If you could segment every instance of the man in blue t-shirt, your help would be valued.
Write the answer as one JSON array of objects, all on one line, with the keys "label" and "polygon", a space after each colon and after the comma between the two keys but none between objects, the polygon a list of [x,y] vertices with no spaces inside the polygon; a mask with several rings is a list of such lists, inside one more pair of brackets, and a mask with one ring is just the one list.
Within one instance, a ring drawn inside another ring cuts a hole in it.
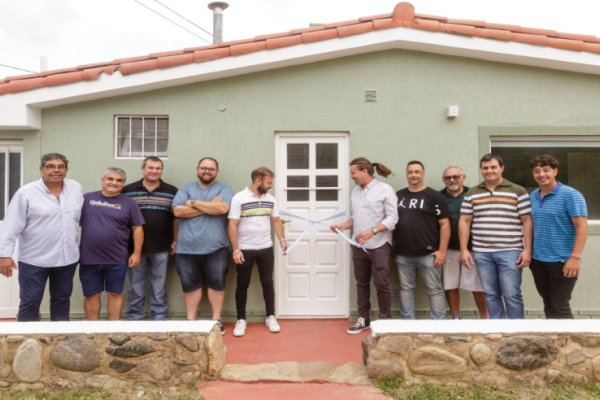
[{"label": "man in blue t-shirt", "polygon": [[549,319],[560,319],[573,318],[569,302],[577,279],[580,273],[580,265],[587,238],[587,209],[585,200],[582,194],[573,188],[557,181],[558,167],[559,163],[552,155],[539,155],[530,162],[534,180],[540,185],[530,196],[533,224],[533,255],[530,267],[532,272],[537,290],[543,300],[545,316]]},{"label": "man in blue t-shirt", "polygon": [[176,247],[176,267],[181,279],[187,320],[196,320],[199,303],[202,297],[202,287],[205,282],[208,289],[208,297],[212,310],[212,319],[216,321],[221,333],[225,334],[225,329],[220,320],[224,301],[225,289],[225,279],[229,262],[229,250],[230,244],[227,233],[227,215],[233,194],[230,187],[216,180],[218,173],[218,161],[211,157],[203,157],[197,165],[198,180],[180,188],[173,201],[173,214],[180,219]]},{"label": "man in blue t-shirt", "polygon": [[[85,194],[81,218],[80,263],[79,274],[85,299],[84,308],[87,320],[99,320],[101,305],[101,292],[106,290],[108,301],[107,308],[109,320],[119,320],[123,306],[123,290],[127,269],[137,267],[140,262],[143,240],[143,228],[144,220],[137,204],[134,200],[121,193],[126,179],[126,172],[119,168],[109,167],[102,178],[102,190]],[[130,235],[133,237],[133,251],[130,255],[129,242]]]}]

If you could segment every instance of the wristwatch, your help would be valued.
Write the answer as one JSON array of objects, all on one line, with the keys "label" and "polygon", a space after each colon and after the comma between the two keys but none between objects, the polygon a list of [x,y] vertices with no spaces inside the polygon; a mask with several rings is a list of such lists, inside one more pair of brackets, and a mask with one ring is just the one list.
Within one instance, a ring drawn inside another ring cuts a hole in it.
[{"label": "wristwatch", "polygon": [[376,227],[372,227],[371,230],[372,231],[373,235],[377,235],[378,231],[377,231]]}]

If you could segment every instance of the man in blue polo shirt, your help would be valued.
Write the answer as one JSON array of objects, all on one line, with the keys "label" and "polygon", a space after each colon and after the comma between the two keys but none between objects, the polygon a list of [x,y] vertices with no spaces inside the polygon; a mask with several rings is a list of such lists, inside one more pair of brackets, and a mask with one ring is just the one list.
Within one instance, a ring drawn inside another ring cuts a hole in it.
[{"label": "man in blue polo shirt", "polygon": [[571,295],[581,268],[580,264],[587,238],[587,207],[583,195],[578,191],[557,181],[559,163],[552,155],[539,155],[530,162],[534,179],[540,187],[531,193],[531,204],[533,223],[533,258],[530,266],[537,290],[544,302],[544,310],[546,318],[559,319],[573,318],[569,303]]},{"label": "man in blue polo shirt", "polygon": [[207,293],[212,312],[212,320],[216,321],[221,333],[225,334],[225,328],[221,321],[221,313],[223,308],[225,293],[225,280],[229,263],[229,251],[230,243],[227,234],[227,217],[233,193],[229,186],[217,180],[219,169],[218,161],[211,157],[204,157],[199,162],[196,169],[198,179],[180,188],[173,201],[173,214],[180,219],[176,247],[176,266],[182,285],[187,320],[196,320],[198,307],[202,297],[203,285],[207,285]]}]

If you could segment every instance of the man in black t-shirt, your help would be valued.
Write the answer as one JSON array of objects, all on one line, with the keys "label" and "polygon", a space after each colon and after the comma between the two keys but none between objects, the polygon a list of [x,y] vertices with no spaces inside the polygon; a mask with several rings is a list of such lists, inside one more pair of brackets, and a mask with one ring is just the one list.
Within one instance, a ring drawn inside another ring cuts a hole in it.
[{"label": "man in black t-shirt", "polygon": [[416,275],[417,269],[423,279],[429,300],[431,319],[444,319],[446,306],[442,278],[442,267],[445,262],[450,234],[449,209],[445,200],[439,192],[426,186],[424,182],[425,169],[421,161],[411,161],[407,164],[406,175],[409,186],[397,192],[399,219],[394,232],[396,260],[400,281],[400,311],[404,319],[415,319],[415,297]]}]

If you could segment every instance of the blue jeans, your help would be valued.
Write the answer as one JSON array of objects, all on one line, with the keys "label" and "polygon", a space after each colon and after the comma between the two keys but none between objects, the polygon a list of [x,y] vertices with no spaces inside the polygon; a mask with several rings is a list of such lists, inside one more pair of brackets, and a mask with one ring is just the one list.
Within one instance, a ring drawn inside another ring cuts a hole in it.
[{"label": "blue jeans", "polygon": [[47,281],[49,281],[50,305],[50,317],[52,321],[69,321],[70,303],[70,299],[73,287],[73,278],[76,270],[77,264],[57,267],[40,267],[20,262],[18,263],[19,271],[18,279],[20,288],[20,302],[17,317],[18,321],[40,321],[40,305],[42,301]]},{"label": "blue jeans", "polygon": [[168,262],[169,258],[168,251],[163,252],[148,254],[142,254],[140,265],[137,267],[128,269],[129,286],[128,293],[128,302],[129,306],[127,312],[129,320],[142,320],[145,316],[144,306],[145,302],[145,286],[146,280],[148,280],[150,291],[149,308],[151,320],[165,320],[167,313],[166,283]]},{"label": "blue jeans", "polygon": [[522,251],[516,250],[506,250],[508,251],[484,252],[474,252],[473,257],[478,270],[485,293],[486,303],[489,313],[491,319],[499,319],[503,318],[518,319],[524,319],[524,305],[521,292],[522,270],[517,264],[517,259]]},{"label": "blue jeans", "polygon": [[415,298],[416,274],[418,270],[423,280],[429,300],[430,310],[431,319],[444,319],[446,307],[445,294],[442,281],[442,268],[434,268],[434,256],[429,255],[425,256],[408,256],[396,255],[396,263],[400,280],[400,310],[401,314],[404,319],[415,319]]}]

